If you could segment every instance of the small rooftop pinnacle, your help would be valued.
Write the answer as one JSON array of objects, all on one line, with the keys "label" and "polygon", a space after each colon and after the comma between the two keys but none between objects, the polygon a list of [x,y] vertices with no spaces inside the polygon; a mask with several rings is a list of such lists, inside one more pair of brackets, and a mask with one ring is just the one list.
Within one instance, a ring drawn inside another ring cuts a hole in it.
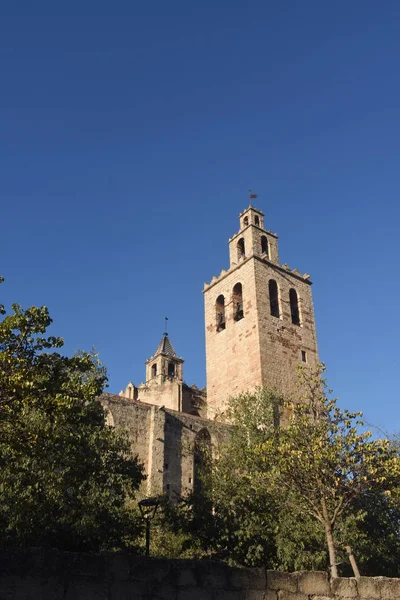
[{"label": "small rooftop pinnacle", "polygon": [[168,356],[177,358],[177,355],[169,339],[168,334],[169,333],[165,332],[158,346],[156,351],[153,356],[155,356],[159,354],[164,354]]}]

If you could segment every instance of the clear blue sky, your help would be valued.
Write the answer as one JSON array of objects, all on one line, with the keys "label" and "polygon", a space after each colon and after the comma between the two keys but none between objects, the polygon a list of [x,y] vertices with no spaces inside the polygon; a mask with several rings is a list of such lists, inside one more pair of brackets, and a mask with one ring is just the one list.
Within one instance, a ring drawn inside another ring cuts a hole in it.
[{"label": "clear blue sky", "polygon": [[312,275],[320,354],[328,367],[330,384],[345,407],[364,410],[367,420],[392,431],[400,428],[399,377],[400,306],[399,261],[400,132],[399,111],[400,2],[338,1],[161,2],[30,2],[2,3],[0,18],[0,126],[1,272],[7,280],[0,290],[6,304],[19,300],[24,306],[47,304],[55,321],[51,332],[65,336],[67,352],[96,346],[110,373],[110,391],[118,393],[131,379],[137,384],[144,380],[144,360],[155,350],[163,331],[164,315],[168,315],[170,339],[185,362],[185,381],[205,385],[202,286],[228,264],[227,240],[238,228],[237,214],[248,205],[247,188],[259,193],[258,204],[266,215],[266,226],[279,233],[281,261]]}]

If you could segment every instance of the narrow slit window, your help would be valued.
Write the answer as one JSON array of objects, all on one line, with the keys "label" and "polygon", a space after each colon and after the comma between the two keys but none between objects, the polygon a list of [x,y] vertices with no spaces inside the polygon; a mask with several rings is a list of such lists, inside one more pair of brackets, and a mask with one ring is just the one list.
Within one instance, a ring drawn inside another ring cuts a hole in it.
[{"label": "narrow slit window", "polygon": [[279,302],[279,295],[278,286],[276,281],[271,279],[269,282],[269,291],[270,307],[270,311],[271,315],[278,318],[280,317]]},{"label": "narrow slit window", "polygon": [[244,317],[243,302],[243,292],[241,283],[237,283],[234,287],[232,296],[233,304],[233,312],[234,310],[233,316],[235,321],[239,321]]},{"label": "narrow slit window", "polygon": [[300,325],[300,316],[299,309],[298,296],[296,290],[292,287],[289,292],[289,296],[291,315],[292,323],[296,325]]},{"label": "narrow slit window", "polygon": [[194,491],[201,495],[204,490],[201,475],[207,460],[207,458],[211,456],[211,437],[209,432],[205,427],[196,434],[194,442],[193,469],[193,483]]},{"label": "narrow slit window", "polygon": [[225,300],[223,295],[218,296],[218,297],[216,301],[216,328],[218,332],[225,329],[226,325],[225,314]]},{"label": "narrow slit window", "polygon": [[156,377],[157,375],[157,364],[153,364],[151,370],[152,368],[152,377]]},{"label": "narrow slit window", "polygon": [[256,214],[255,219],[255,225],[258,226],[259,226],[260,223],[259,218]]},{"label": "narrow slit window", "polygon": [[245,245],[244,238],[240,238],[237,244],[238,258],[238,260],[245,256]]},{"label": "narrow slit window", "polygon": [[264,255],[269,256],[269,247],[268,240],[266,236],[261,236],[261,253]]},{"label": "narrow slit window", "polygon": [[303,349],[301,352],[302,362],[307,363],[307,355],[305,351]]}]

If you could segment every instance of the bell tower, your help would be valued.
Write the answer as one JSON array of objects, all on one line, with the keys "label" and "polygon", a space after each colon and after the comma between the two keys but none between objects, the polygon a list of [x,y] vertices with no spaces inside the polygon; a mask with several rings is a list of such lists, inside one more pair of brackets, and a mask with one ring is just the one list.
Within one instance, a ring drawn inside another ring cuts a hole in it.
[{"label": "bell tower", "polygon": [[146,383],[154,384],[155,383],[162,384],[169,380],[183,380],[183,358],[178,358],[166,332],[165,332],[153,356],[146,360]]},{"label": "bell tower", "polygon": [[204,286],[205,316],[207,392],[207,415],[210,419],[223,410],[229,397],[262,386],[274,387],[287,398],[295,398],[297,387],[296,365],[307,363],[313,368],[319,363],[310,276],[279,262],[278,236],[264,227],[264,213],[251,205],[239,216],[239,231],[229,241],[230,266]]}]

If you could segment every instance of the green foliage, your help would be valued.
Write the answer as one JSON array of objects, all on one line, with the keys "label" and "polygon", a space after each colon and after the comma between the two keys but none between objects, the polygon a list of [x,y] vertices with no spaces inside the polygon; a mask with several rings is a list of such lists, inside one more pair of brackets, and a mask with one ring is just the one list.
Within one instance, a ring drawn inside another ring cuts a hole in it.
[{"label": "green foliage", "polygon": [[176,506],[166,505],[162,511],[163,527],[175,535],[183,532],[185,536],[179,556],[202,558],[206,557],[225,561],[231,564],[238,565],[254,566],[266,564],[276,565],[276,550],[274,542],[274,533],[276,529],[276,519],[271,517],[275,509],[275,505],[265,486],[260,486],[258,471],[261,465],[261,460],[257,470],[255,449],[274,429],[273,425],[280,399],[274,393],[260,388],[255,395],[245,394],[231,401],[230,407],[225,416],[230,423],[234,423],[226,443],[214,449],[211,456],[207,442],[201,450],[204,459],[201,463],[201,475],[202,483],[190,497],[184,499]]},{"label": "green foliage", "polygon": [[361,413],[351,413],[338,407],[336,401],[324,396],[320,372],[313,374],[302,368],[300,373],[306,394],[302,401],[294,406],[292,417],[286,427],[279,428],[275,435],[259,446],[259,453],[265,464],[264,474],[276,498],[280,497],[288,508],[299,514],[306,514],[315,519],[324,528],[333,576],[337,576],[334,531],[339,521],[354,513],[356,502],[372,494],[389,494],[392,487],[396,486],[400,476],[400,465],[398,457],[388,440],[373,439],[370,431],[362,431]]},{"label": "green foliage", "polygon": [[63,339],[44,335],[51,322],[47,307],[23,309],[15,303],[12,314],[0,321],[0,462],[2,466],[0,474],[0,543],[4,546],[20,547],[49,545],[70,550],[96,550],[104,548],[120,548],[129,546],[138,526],[134,513],[127,506],[126,499],[133,496],[143,478],[142,468],[131,454],[127,437],[105,425],[103,409],[96,399],[106,382],[106,373],[95,353],[80,352],[71,358],[56,352],[63,344]]},{"label": "green foliage", "polygon": [[[203,550],[200,545],[199,539],[191,525],[192,521],[193,513],[187,499],[177,504],[172,504],[167,496],[161,496],[159,499],[160,503],[156,513],[155,517],[151,522],[151,536],[150,553],[154,556],[166,558],[199,559],[206,557],[207,555]],[[143,554],[145,550],[145,539],[143,536],[139,547]]]},{"label": "green foliage", "polygon": [[[369,432],[364,431],[359,415],[340,410],[335,401],[324,397],[321,372],[314,374],[301,369],[302,398],[296,406],[286,403],[273,391],[261,389],[252,394],[244,394],[231,400],[226,416],[232,427],[228,441],[214,450],[203,470],[202,499],[193,495],[186,505],[186,518],[177,522],[180,528],[191,536],[194,546],[199,546],[211,556],[233,564],[249,566],[265,566],[282,570],[326,569],[333,562],[340,562],[342,574],[351,575],[345,546],[351,545],[364,575],[398,575],[400,560],[400,505],[398,501],[399,473],[398,448],[384,440],[374,440]],[[285,426],[276,427],[278,412]]]},{"label": "green foliage", "polygon": [[276,514],[276,504],[260,476],[262,472],[262,463],[256,452],[257,448],[272,435],[281,400],[279,396],[272,391],[259,388],[252,394],[242,394],[231,400],[225,415],[227,420],[233,426],[226,444],[215,450],[204,486],[209,501],[213,508],[214,526],[215,536],[211,543],[217,558],[233,563],[254,566],[265,564],[276,566],[277,562],[275,541],[276,519],[270,517]]},{"label": "green foliage", "polygon": [[309,515],[296,512],[284,507],[279,507],[276,512],[277,524],[275,541],[277,548],[278,566],[279,570],[290,572],[300,570],[325,570],[328,563],[327,552],[325,546],[324,534],[322,530]]}]

